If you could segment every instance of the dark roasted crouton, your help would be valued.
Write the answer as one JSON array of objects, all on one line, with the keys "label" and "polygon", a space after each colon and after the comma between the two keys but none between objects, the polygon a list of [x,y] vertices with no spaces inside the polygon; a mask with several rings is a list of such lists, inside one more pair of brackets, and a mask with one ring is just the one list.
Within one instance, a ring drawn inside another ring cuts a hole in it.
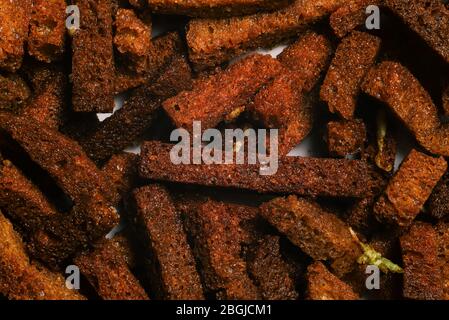
[{"label": "dark roasted crouton", "polygon": [[337,156],[344,157],[348,155],[355,154],[359,152],[363,149],[366,138],[366,129],[363,121],[359,120],[354,120],[352,121],[335,121],[329,122],[327,126],[328,132],[327,138],[328,142],[328,146],[330,154]]},{"label": "dark roasted crouton", "polygon": [[0,110],[12,111],[16,112],[22,108],[26,103],[31,94],[30,89],[27,84],[22,78],[15,74],[7,76],[0,75]]}]

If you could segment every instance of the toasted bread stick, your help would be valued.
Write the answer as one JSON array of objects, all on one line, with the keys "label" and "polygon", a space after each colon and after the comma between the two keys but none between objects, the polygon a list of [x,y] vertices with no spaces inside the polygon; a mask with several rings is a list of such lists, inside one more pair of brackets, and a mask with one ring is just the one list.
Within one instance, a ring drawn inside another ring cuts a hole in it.
[{"label": "toasted bread stick", "polygon": [[284,7],[292,1],[288,0],[193,0],[195,1],[187,0],[148,0],[151,11],[157,13],[165,14],[186,15],[191,17],[218,18],[247,15],[277,9]]},{"label": "toasted bread stick", "polygon": [[442,158],[434,158],[418,152],[413,149],[395,175],[387,187],[384,194],[379,199],[376,204],[374,209],[377,217],[380,221],[384,221],[402,226],[409,226],[421,210],[440,179],[446,171],[447,167],[447,162]]},{"label": "toasted bread stick", "polygon": [[171,162],[170,153],[174,145],[153,141],[143,143],[141,163],[139,169],[140,175],[145,178],[191,184],[237,188],[255,191],[261,193],[294,193],[299,195],[341,197],[363,197],[370,188],[372,180],[368,166],[365,162],[354,160],[326,159],[289,157],[284,157],[279,160],[279,169],[275,175],[260,175],[259,165],[222,165],[218,164],[206,165],[197,165],[193,164],[187,165],[176,165]]},{"label": "toasted bread stick", "polygon": [[293,275],[292,266],[284,259],[280,251],[280,238],[276,236],[266,236],[257,243],[253,249],[250,260],[247,262],[249,271],[259,289],[264,300],[296,300],[298,297],[298,293],[295,287],[295,283]]},{"label": "toasted bread stick", "polygon": [[315,262],[308,267],[307,278],[307,300],[359,300],[359,297],[350,286],[331,273],[321,262]]},{"label": "toasted bread stick", "polygon": [[26,104],[28,100],[31,95],[31,91],[26,82],[19,76],[15,74],[6,76],[0,75],[0,110],[3,110],[17,112]]},{"label": "toasted bread stick", "polygon": [[156,293],[159,298],[163,298],[171,300],[196,300],[204,298],[203,291],[199,275],[196,269],[195,261],[191,250],[187,241],[187,236],[184,231],[181,219],[179,214],[176,210],[167,190],[161,186],[157,185],[152,185],[137,189],[134,193],[136,203],[137,215],[136,220],[138,225],[137,227],[148,248],[151,256],[152,282],[159,288]]},{"label": "toasted bread stick", "polygon": [[328,132],[327,136],[328,146],[330,154],[337,156],[344,157],[348,155],[355,154],[363,149],[366,138],[366,129],[364,124],[362,120],[357,119],[352,121],[333,121],[329,122],[327,126]]},{"label": "toasted bread stick", "polygon": [[54,0],[50,1],[46,0],[33,0],[33,9],[31,14],[29,38],[28,41],[28,50],[29,54],[37,59],[37,60],[49,63],[61,59],[65,49],[66,25],[65,27],[66,16],[65,12],[67,5],[65,0]]},{"label": "toasted bread stick", "polygon": [[209,68],[223,63],[246,52],[259,47],[270,47],[282,40],[297,34],[309,24],[321,19],[333,12],[345,2],[341,0],[296,0],[287,7],[271,13],[263,13],[246,16],[223,19],[195,19],[190,22],[187,28],[187,40],[190,51],[190,60],[194,63],[195,69],[199,70]]},{"label": "toasted bread stick", "polygon": [[200,270],[207,290],[215,294],[216,299],[239,300],[237,299],[251,300],[258,299],[259,295],[258,290],[250,278],[247,269],[247,264],[241,254],[242,250],[242,243],[247,242],[247,235],[242,228],[242,224],[248,217],[249,212],[251,216],[255,212],[246,206],[234,205],[209,200],[195,206],[185,216],[188,231],[193,238],[194,248],[194,252],[201,266]]},{"label": "toasted bread stick", "polygon": [[352,237],[348,226],[335,215],[323,209],[317,204],[309,200],[298,198],[294,196],[290,196],[287,198],[278,198],[261,205],[261,215],[271,224],[288,237],[290,241],[315,260],[328,261],[337,276],[341,276],[353,270],[355,266],[357,258],[362,254],[358,244]]},{"label": "toasted bread stick", "polygon": [[429,224],[417,222],[410,229],[407,234],[401,237],[400,241],[404,266],[404,275],[403,294],[405,298],[419,300],[439,300],[443,298],[443,284],[441,274],[441,267],[438,255],[439,246],[438,235],[435,229]]},{"label": "toasted bread stick", "polygon": [[76,0],[75,3],[79,8],[81,14],[80,29],[75,32],[72,44],[73,54],[72,53],[73,109],[77,112],[112,112],[114,105],[113,95],[114,87],[114,64],[112,30],[112,8],[110,0]]},{"label": "toasted bread stick", "polygon": [[246,104],[256,93],[262,86],[268,83],[277,75],[281,72],[281,66],[278,61],[268,56],[259,54],[254,54],[234,64],[227,69],[200,80],[196,81],[192,90],[182,92],[176,96],[164,102],[163,107],[176,126],[191,130],[193,126],[193,121],[201,121],[202,129],[214,128],[230,114],[237,110]]},{"label": "toasted bread stick", "polygon": [[329,109],[332,113],[337,113],[345,119],[349,120],[353,118],[356,107],[358,94],[360,93],[360,86],[366,74],[374,63],[380,48],[381,39],[363,32],[354,31],[348,37],[344,38],[338,47],[334,58],[329,69],[320,92],[321,99],[328,103]]},{"label": "toasted bread stick", "polygon": [[14,300],[84,300],[85,298],[76,291],[66,288],[65,279],[60,275],[49,271],[45,268],[31,263],[26,253],[25,247],[20,237],[13,228],[12,224],[0,213],[0,293],[9,299]]},{"label": "toasted bread stick", "polygon": [[128,266],[126,258],[123,254],[119,243],[114,239],[104,239],[95,244],[93,250],[84,252],[76,257],[74,261],[76,265],[80,268],[80,272],[85,276],[101,298],[105,300],[147,300],[149,299],[139,282],[131,272]]},{"label": "toasted bread stick", "polygon": [[449,62],[449,7],[441,1],[409,0],[385,0],[385,5],[396,14],[415,32],[447,62]]},{"label": "toasted bread stick", "polygon": [[7,0],[0,0],[0,69],[2,69],[10,72],[14,72],[18,70],[22,64],[24,52],[25,43],[27,40],[32,4],[32,0],[17,0],[13,1]]}]

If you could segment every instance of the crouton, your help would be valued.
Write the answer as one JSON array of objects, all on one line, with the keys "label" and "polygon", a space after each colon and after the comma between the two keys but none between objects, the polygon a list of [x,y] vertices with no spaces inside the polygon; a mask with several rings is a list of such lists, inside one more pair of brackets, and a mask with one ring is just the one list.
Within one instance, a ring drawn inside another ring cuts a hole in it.
[{"label": "crouton", "polygon": [[345,119],[349,120],[353,118],[357,102],[357,98],[360,92],[360,86],[366,74],[374,63],[380,48],[381,39],[363,32],[354,31],[348,37],[344,38],[338,47],[334,58],[329,69],[320,92],[321,99],[328,103],[329,109],[332,113],[337,113]]},{"label": "crouton", "polygon": [[137,211],[136,221],[137,227],[146,243],[151,254],[152,283],[158,287],[155,293],[158,297],[173,300],[195,300],[204,298],[202,287],[191,250],[187,242],[187,236],[184,231],[181,219],[173,204],[169,194],[166,189],[158,185],[153,185],[137,189],[134,193]]},{"label": "crouton", "polygon": [[170,152],[174,145],[161,143],[156,141],[144,142],[142,149],[142,156],[139,169],[140,176],[144,178],[208,186],[230,187],[251,190],[261,193],[294,193],[299,195],[341,197],[363,197],[370,188],[372,180],[368,166],[364,161],[351,160],[285,157],[279,158],[279,167],[277,173],[273,175],[260,175],[260,165],[236,164],[228,165],[214,164],[208,165],[204,164],[198,165],[193,164],[180,166],[173,164],[170,158]]},{"label": "crouton", "polygon": [[364,25],[368,17],[366,13],[366,8],[371,5],[376,5],[378,6],[383,3],[383,0],[351,0],[346,4],[335,11],[330,17],[330,25],[332,29],[337,37],[342,38],[358,27]]},{"label": "crouton", "polygon": [[449,115],[449,82],[448,80],[446,84],[444,87],[442,95],[442,101],[443,109],[446,115]]},{"label": "crouton", "polygon": [[21,67],[24,53],[24,47],[27,40],[31,9],[32,9],[32,0],[17,0],[13,1],[9,0],[0,0],[0,69],[11,72],[15,72]]},{"label": "crouton", "polygon": [[248,209],[251,214],[253,211],[244,206],[233,205],[209,200],[199,204],[185,216],[188,231],[193,239],[194,244],[193,249],[196,257],[199,261],[200,269],[206,289],[215,294],[217,299],[236,300],[253,300],[259,298],[259,293],[255,285],[250,278],[247,271],[247,264],[241,254],[243,242],[247,241],[247,234],[242,228],[242,222],[247,219]]},{"label": "crouton", "polygon": [[307,278],[307,300],[359,300],[360,298],[353,290],[350,286],[342,281],[334,275],[320,262],[315,262],[308,267]]},{"label": "crouton", "polygon": [[122,253],[119,242],[114,239],[104,239],[96,243],[93,250],[84,252],[79,255],[75,258],[74,262],[80,269],[81,274],[85,276],[101,298],[105,300],[148,300],[149,298],[138,281],[129,269],[126,258]]},{"label": "crouton", "polygon": [[24,229],[29,232],[45,227],[46,221],[57,216],[58,212],[48,201],[38,188],[29,180],[23,174],[23,173],[8,160],[4,160],[0,167],[0,206],[6,214],[14,219]]},{"label": "crouton", "polygon": [[6,76],[0,75],[0,110],[3,110],[16,112],[22,108],[26,103],[31,95],[30,89],[25,81],[19,76],[15,74]]},{"label": "crouton", "polygon": [[288,237],[290,241],[315,260],[328,261],[337,276],[341,276],[353,270],[358,257],[362,254],[358,244],[354,239],[351,234],[348,226],[336,216],[320,207],[319,205],[309,200],[298,198],[294,196],[290,196],[287,198],[278,198],[266,203],[262,204],[260,208],[261,214],[267,221]]},{"label": "crouton", "polygon": [[342,157],[360,152],[363,148],[366,140],[366,129],[363,121],[358,119],[351,121],[332,121],[327,124],[327,138],[329,151],[331,155]]},{"label": "crouton", "polygon": [[33,92],[31,100],[20,112],[20,115],[31,118],[42,124],[55,129],[59,129],[62,125],[65,119],[67,113],[66,98],[66,92],[68,85],[68,80],[61,68],[53,66],[49,67],[45,66],[35,66],[30,72],[29,79],[32,84]]},{"label": "crouton", "polygon": [[76,31],[73,38],[72,47],[73,51],[72,58],[72,69],[73,91],[72,99],[73,109],[77,112],[112,112],[114,105],[114,64],[112,30],[112,8],[110,0],[78,0],[74,2],[79,8],[81,15],[80,29]]},{"label": "crouton", "polygon": [[120,55],[119,57],[125,61],[125,64],[128,64],[132,70],[138,73],[141,73],[146,70],[149,57],[151,50],[151,25],[145,23],[137,17],[133,10],[127,9],[119,9],[115,21],[115,26],[116,30],[114,38],[114,44]]},{"label": "crouton", "polygon": [[434,189],[428,201],[428,213],[433,217],[437,219],[443,219],[449,215],[449,173],[446,172],[443,178],[439,181],[437,185]]},{"label": "crouton", "polygon": [[441,264],[441,273],[443,285],[443,290],[444,294],[443,299],[445,300],[449,300],[449,224],[445,223],[440,223],[435,227],[438,233],[439,243],[439,256]]},{"label": "crouton", "polygon": [[327,16],[341,6],[346,1],[338,0],[296,0],[287,7],[271,13],[261,13],[247,16],[224,19],[195,19],[190,21],[187,28],[187,40],[190,51],[190,59],[193,63],[196,70],[201,70],[221,64],[248,51],[260,47],[270,47],[284,39],[294,36],[304,29],[307,25]]},{"label": "crouton", "polygon": [[123,107],[101,123],[93,130],[79,141],[80,143],[91,159],[98,163],[101,163],[107,160],[114,154],[121,151],[125,148],[130,145],[146,131],[154,121],[158,111],[162,104],[163,100],[174,95],[183,90],[189,90],[192,85],[192,76],[190,68],[186,60],[183,56],[177,56],[154,83],[150,83],[133,90],[129,98],[125,100]]},{"label": "crouton", "polygon": [[65,49],[65,45],[66,25],[65,27],[66,16],[65,12],[67,5],[65,0],[54,0],[50,1],[46,0],[34,0],[30,23],[30,30],[28,38],[28,50],[29,54],[37,59],[37,60],[49,63],[61,59]]},{"label": "crouton", "polygon": [[12,224],[0,213],[0,293],[9,299],[14,300],[84,300],[85,298],[76,291],[68,289],[65,284],[65,279],[59,274],[50,272],[44,267],[31,263],[26,253],[25,247],[20,237],[13,228]]},{"label": "crouton", "polygon": [[192,17],[215,18],[219,18],[246,15],[277,9],[284,7],[292,1],[288,0],[199,0],[195,1],[183,0],[179,1],[175,0],[151,0],[149,3],[149,7],[152,12],[164,14],[186,15]]},{"label": "crouton", "polygon": [[409,226],[421,210],[440,179],[446,171],[447,167],[447,162],[442,158],[437,158],[431,157],[419,152],[412,150],[400,167],[398,172],[394,176],[389,183],[384,193],[379,199],[375,205],[374,210],[378,219],[383,221],[401,226]]},{"label": "crouton", "polygon": [[202,80],[196,81],[192,90],[182,92],[176,96],[164,102],[163,107],[176,126],[191,130],[193,126],[193,121],[201,121],[201,124],[204,129],[213,128],[226,118],[225,117],[246,104],[257,92],[262,86],[270,82],[274,77],[280,73],[282,68],[279,62],[269,56],[258,54],[253,54],[234,64],[224,71],[218,73]]},{"label": "crouton", "polygon": [[439,258],[438,253],[439,248],[438,235],[434,228],[429,224],[417,222],[410,229],[407,234],[403,235],[400,240],[404,267],[404,275],[403,294],[405,298],[419,300],[439,300],[443,298],[443,284]]},{"label": "crouton", "polygon": [[292,266],[282,257],[280,250],[280,238],[276,236],[266,236],[258,242],[252,250],[251,257],[247,263],[250,274],[258,287],[262,297],[265,300],[296,300],[298,297],[292,270]]},{"label": "crouton", "polygon": [[409,0],[385,0],[385,5],[397,15],[432,48],[446,61],[449,62],[449,7],[441,1]]}]

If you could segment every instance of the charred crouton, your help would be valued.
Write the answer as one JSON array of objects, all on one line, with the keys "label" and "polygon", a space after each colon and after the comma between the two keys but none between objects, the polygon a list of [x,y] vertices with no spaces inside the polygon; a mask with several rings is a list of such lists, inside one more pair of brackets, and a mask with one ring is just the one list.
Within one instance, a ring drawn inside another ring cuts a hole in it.
[{"label": "charred crouton", "polygon": [[129,65],[131,69],[138,73],[141,73],[146,70],[149,57],[151,50],[151,25],[146,24],[137,17],[133,10],[127,9],[119,9],[116,16],[115,23],[116,30],[114,38],[114,44],[120,55],[120,58],[125,61],[125,63]]},{"label": "charred crouton", "polygon": [[8,160],[4,160],[0,165],[0,206],[7,215],[13,218],[18,224],[29,232],[42,228],[46,225],[46,221],[57,216],[58,212],[33,183],[23,175],[23,173]]},{"label": "charred crouton", "polygon": [[346,4],[335,11],[330,17],[330,25],[332,29],[337,37],[342,38],[358,27],[364,25],[367,18],[366,8],[371,5],[379,5],[383,3],[383,0],[350,0]]},{"label": "charred crouton", "polygon": [[449,127],[445,126],[441,126],[438,116],[438,110],[428,93],[411,73],[410,71],[400,64],[395,62],[386,61],[371,69],[368,74],[363,85],[363,89],[365,93],[386,103],[389,107],[414,135],[419,143],[430,152],[436,154],[445,156],[449,155],[449,146],[448,142],[449,132]]},{"label": "charred crouton", "polygon": [[278,9],[285,6],[291,2],[291,0],[207,0],[200,0],[196,1],[182,0],[151,0],[149,3],[149,7],[153,13],[184,15],[192,17],[215,18],[219,18],[246,15],[252,14],[260,12]]},{"label": "charred crouton", "polygon": [[30,89],[25,81],[19,76],[15,74],[12,74],[7,76],[0,75],[0,110],[13,111],[17,112],[27,102],[31,94]]},{"label": "charred crouton", "polygon": [[194,244],[193,249],[201,267],[200,270],[206,289],[218,299],[233,300],[253,300],[259,298],[259,293],[255,285],[250,278],[247,271],[247,263],[241,254],[242,248],[242,243],[248,242],[248,234],[242,227],[243,222],[254,216],[254,210],[248,207],[217,202],[209,200],[191,209],[186,216],[186,225]]},{"label": "charred crouton", "polygon": [[25,246],[20,237],[13,228],[12,224],[0,213],[0,293],[9,299],[14,300],[82,300],[85,298],[74,290],[66,289],[65,280],[60,274],[53,273],[41,266],[31,263],[26,253]]},{"label": "charred crouton", "polygon": [[348,226],[336,216],[330,212],[326,211],[317,204],[309,200],[298,198],[294,196],[290,196],[287,198],[278,198],[263,204],[260,208],[262,216],[271,224],[288,237],[290,241],[315,260],[328,261],[337,276],[341,276],[353,270],[358,257],[362,254],[358,244],[351,235]]},{"label": "charred crouton", "polygon": [[328,103],[329,109],[332,113],[336,113],[348,120],[353,118],[357,102],[357,98],[360,91],[360,86],[366,74],[374,63],[380,48],[381,39],[363,32],[354,31],[348,37],[344,38],[338,47],[334,58],[329,69],[320,92],[321,99]]},{"label": "charred crouton", "polygon": [[280,250],[280,238],[276,236],[266,236],[258,242],[252,250],[251,257],[247,263],[249,272],[259,289],[261,296],[264,300],[296,300],[298,297],[295,281],[293,274],[292,266],[282,257]]},{"label": "charred crouton", "polygon": [[115,81],[115,93],[117,94],[140,86],[146,84],[148,84],[157,79],[163,71],[175,57],[183,53],[182,42],[181,38],[177,32],[171,32],[167,34],[151,40],[150,52],[147,58],[148,60],[146,63],[147,67],[144,73],[138,74],[130,71],[123,67],[116,70]]},{"label": "charred crouton", "polygon": [[110,160],[106,163],[102,170],[105,176],[109,178],[110,183],[113,185],[114,189],[113,200],[113,204],[117,206],[123,198],[123,196],[132,190],[132,187],[136,181],[138,177],[137,167],[138,165],[138,156],[134,154],[130,153],[123,152],[116,155],[112,156]]},{"label": "charred crouton", "polygon": [[80,143],[90,158],[99,163],[106,161],[114,154],[121,151],[125,148],[130,145],[148,129],[155,119],[164,99],[175,95],[182,90],[189,90],[192,85],[192,77],[191,70],[186,60],[183,56],[177,56],[154,83],[148,84],[133,90],[121,109],[117,111],[110,117],[106,119],[101,123],[85,137],[80,140]]},{"label": "charred crouton", "polygon": [[37,59],[37,60],[49,63],[61,58],[65,48],[65,40],[66,28],[65,24],[66,18],[65,10],[67,5],[65,0],[54,0],[50,1],[46,0],[34,0],[30,23],[30,30],[28,38],[28,50],[29,54]]},{"label": "charred crouton", "polygon": [[134,196],[137,213],[135,220],[138,229],[149,250],[150,261],[151,265],[152,283],[156,286],[155,293],[159,298],[163,298],[171,300],[189,300],[204,299],[203,291],[193,255],[187,240],[187,236],[184,230],[180,216],[175,207],[168,192],[164,187],[157,185],[152,185],[140,188],[134,191]]},{"label": "charred crouton", "polygon": [[31,0],[19,0],[15,1],[7,0],[0,0],[0,69],[11,72],[17,71],[20,67],[22,63],[24,52],[24,48],[28,35],[28,31],[30,19],[30,13],[32,6]]},{"label": "charred crouton", "polygon": [[327,138],[328,142],[328,146],[330,154],[341,157],[344,157],[348,155],[355,154],[359,152],[363,149],[366,138],[366,129],[363,121],[358,119],[350,121],[335,121],[329,122],[327,126],[328,132]]},{"label": "charred crouton", "polygon": [[311,91],[318,81],[325,67],[326,67],[332,51],[329,40],[325,36],[312,32],[307,33],[294,43],[286,48],[278,57],[278,59],[285,68],[291,71],[291,76],[299,80],[296,80],[303,84],[302,89],[306,92]]},{"label": "charred crouton", "polygon": [[119,247],[121,244],[114,239],[104,239],[95,244],[93,250],[85,252],[77,256],[74,262],[80,269],[81,274],[85,276],[101,298],[105,300],[147,300],[149,299],[139,282],[131,272],[128,266],[127,259],[123,254],[123,249]]},{"label": "charred crouton", "polygon": [[[71,213],[49,221],[45,229],[39,231],[36,235],[36,240],[33,244],[33,250],[38,254],[42,260],[47,261],[53,265],[57,265],[75,251],[80,246],[85,245],[87,241],[103,236],[118,223],[118,216],[116,210],[110,205],[113,197],[104,175],[88,158],[79,145],[56,131],[27,118],[13,116],[6,114],[0,114],[0,126],[3,133],[9,136],[26,151],[31,159],[49,174],[75,205]],[[80,229],[72,227],[77,225]],[[65,238],[66,242],[60,240]]]},{"label": "charred crouton", "polygon": [[81,14],[80,29],[75,32],[72,45],[73,51],[72,60],[73,97],[72,95],[73,109],[77,112],[112,112],[114,105],[113,93],[114,91],[114,64],[112,30],[112,8],[110,0],[78,0],[74,2],[79,8]]},{"label": "charred crouton", "polygon": [[269,47],[285,39],[295,35],[305,28],[307,24],[312,23],[332,13],[346,1],[340,0],[296,0],[287,7],[271,13],[263,13],[226,19],[194,19],[187,26],[187,40],[190,51],[190,59],[198,71],[221,64],[252,49],[260,47]]},{"label": "charred crouton", "polygon": [[394,12],[398,16],[432,48],[448,62],[449,62],[449,7],[441,1],[409,0],[385,0],[386,6]]},{"label": "charred crouton", "polygon": [[225,70],[195,82],[192,90],[182,92],[176,96],[164,102],[163,107],[176,126],[191,130],[194,121],[201,121],[201,124],[204,129],[213,128],[223,121],[227,116],[243,106],[251,99],[262,86],[268,83],[282,71],[281,65],[277,60],[265,55],[258,54],[254,54],[235,63]]},{"label": "charred crouton", "polygon": [[33,92],[31,100],[21,111],[20,114],[25,117],[29,117],[44,125],[58,130],[62,125],[67,114],[66,97],[66,92],[68,85],[68,81],[63,71],[60,67],[53,66],[49,67],[45,66],[34,66],[30,71],[28,77],[32,85]]},{"label": "charred crouton", "polygon": [[359,297],[350,286],[342,281],[334,275],[320,262],[315,262],[308,267],[307,276],[307,299],[312,300],[359,300]]},{"label": "charred crouton", "polygon": [[440,263],[438,253],[439,248],[438,235],[434,228],[429,224],[417,222],[410,229],[408,233],[401,237],[400,241],[404,266],[404,277],[403,294],[405,298],[419,300],[439,300],[443,298],[443,280],[442,282]]},{"label": "charred crouton", "polygon": [[437,158],[431,157],[416,151],[412,150],[400,167],[398,172],[394,176],[389,183],[384,193],[377,202],[374,209],[377,217],[380,221],[384,221],[402,226],[409,226],[422,209],[427,200],[440,179],[446,171],[447,167],[447,162],[442,158]]},{"label": "charred crouton", "polygon": [[240,164],[213,164],[209,165],[203,164],[199,165],[193,164],[179,166],[172,163],[170,153],[174,145],[153,141],[143,143],[141,161],[139,168],[139,175],[144,178],[198,185],[228,187],[250,190],[262,193],[294,193],[299,195],[341,197],[363,197],[370,188],[373,182],[368,166],[365,161],[349,160],[290,157],[283,157],[279,159],[279,165],[277,173],[273,175],[260,175],[260,165]]}]

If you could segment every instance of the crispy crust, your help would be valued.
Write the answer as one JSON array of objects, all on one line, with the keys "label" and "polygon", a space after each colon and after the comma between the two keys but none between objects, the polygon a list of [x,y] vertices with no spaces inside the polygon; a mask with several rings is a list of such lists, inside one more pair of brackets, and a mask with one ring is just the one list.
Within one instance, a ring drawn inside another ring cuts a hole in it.
[{"label": "crispy crust", "polygon": [[337,37],[342,38],[348,34],[355,29],[365,24],[367,18],[366,9],[369,5],[376,5],[378,6],[383,3],[383,0],[351,0],[346,4],[335,11],[330,17],[330,25],[334,32]]},{"label": "crispy crust", "polygon": [[76,265],[80,268],[80,272],[84,275],[95,289],[100,297],[105,300],[148,300],[149,298],[138,281],[129,269],[126,256],[123,255],[123,249],[120,248],[120,243],[113,239],[104,239],[95,244],[93,251],[84,252],[77,257],[74,261]]},{"label": "crispy crust", "polygon": [[24,46],[28,36],[28,29],[30,18],[30,13],[32,6],[31,0],[17,0],[13,1],[7,0],[0,0],[0,68],[10,72],[16,72],[21,66],[24,53]]},{"label": "crispy crust", "polygon": [[66,16],[65,12],[67,4],[65,0],[54,0],[50,1],[46,0],[33,0],[33,9],[31,14],[29,38],[28,41],[28,51],[30,55],[41,61],[49,63],[60,59],[65,49],[65,40],[66,28],[65,24]]},{"label": "crispy crust", "polygon": [[64,278],[58,274],[49,271],[43,267],[31,263],[25,251],[25,248],[21,238],[14,230],[12,225],[0,212],[0,293],[9,299],[14,300],[84,300],[84,297],[72,290],[66,289]]},{"label": "crispy crust", "polygon": [[255,94],[262,86],[269,82],[277,75],[281,72],[281,66],[278,61],[268,56],[259,54],[254,54],[234,64],[225,70],[195,82],[192,90],[182,92],[175,97],[169,99],[163,103],[164,109],[171,118],[176,126],[192,130],[193,121],[200,121],[203,129],[213,128],[221,122],[230,114],[237,109],[245,105]]},{"label": "crispy crust", "polygon": [[331,45],[329,41],[325,36],[312,32],[308,32],[297,41],[285,49],[278,57],[278,59],[284,67],[292,72],[291,75],[298,79],[298,81],[303,83],[302,87],[304,91],[308,92],[313,89],[327,65],[332,51]]},{"label": "crispy crust", "polygon": [[132,91],[130,96],[125,102],[123,107],[101,123],[91,132],[79,142],[91,159],[98,163],[101,163],[107,160],[114,154],[121,151],[125,148],[130,145],[148,129],[153,122],[162,103],[167,98],[173,96],[181,91],[190,89],[192,85],[192,77],[191,70],[184,56],[176,56],[171,63],[154,83],[137,88]]},{"label": "crispy crust", "polygon": [[73,51],[72,58],[72,65],[73,97],[72,95],[73,109],[77,112],[112,112],[114,105],[113,93],[114,89],[114,65],[113,50],[112,27],[112,8],[110,0],[77,0],[76,4],[82,14],[80,30],[75,31],[72,44]]},{"label": "crispy crust", "polygon": [[411,224],[422,208],[440,179],[446,171],[447,167],[447,162],[442,158],[434,158],[413,150],[402,164],[399,170],[391,180],[388,185],[384,193],[377,202],[374,209],[376,216],[380,221],[384,221],[402,226],[407,226]]},{"label": "crispy crust", "polygon": [[33,95],[31,100],[20,113],[24,117],[28,117],[32,118],[38,122],[54,129],[59,129],[62,125],[67,111],[66,108],[66,92],[68,85],[67,79],[61,68],[52,66],[35,66],[30,72],[29,79],[33,87]]},{"label": "crispy crust", "polygon": [[385,5],[397,15],[432,48],[448,62],[449,62],[449,7],[441,1],[409,0],[385,0]]},{"label": "crispy crust", "polygon": [[338,0],[295,0],[290,6],[271,13],[265,13],[219,20],[215,19],[194,19],[189,23],[187,31],[187,40],[190,51],[190,59],[197,70],[204,69],[218,65],[257,47],[269,47],[282,40],[291,37],[304,29],[307,24],[312,23],[328,15],[342,5],[346,1]]},{"label": "crispy crust", "polygon": [[157,79],[163,71],[176,56],[183,52],[183,46],[181,38],[177,32],[171,32],[167,34],[156,38],[151,41],[150,52],[148,56],[148,61],[146,62],[147,70],[142,74],[137,74],[123,69],[125,68],[118,68],[116,72],[114,84],[116,94],[138,87],[145,84],[149,84]]},{"label": "crispy crust", "polygon": [[140,175],[145,178],[200,185],[211,186],[230,187],[251,190],[263,193],[295,193],[299,195],[341,197],[363,197],[370,189],[373,182],[368,165],[364,161],[350,160],[286,157],[279,159],[279,168],[276,174],[269,176],[260,174],[258,165],[221,165],[217,164],[207,165],[174,165],[170,158],[170,151],[174,145],[161,143],[156,141],[151,141],[143,143],[141,162],[139,168]]},{"label": "crispy crust", "polygon": [[337,113],[344,118],[348,120],[353,118],[358,96],[362,82],[366,74],[374,63],[380,48],[381,39],[363,32],[354,31],[348,37],[344,38],[338,47],[334,58],[329,69],[320,92],[321,99],[327,102],[332,113]]},{"label": "crispy crust", "polygon": [[157,283],[160,291],[156,293],[159,297],[171,300],[198,300],[204,298],[203,291],[199,276],[197,272],[194,258],[190,248],[187,242],[187,236],[184,231],[181,219],[173,204],[169,194],[164,187],[157,185],[153,185],[137,189],[134,193],[137,210],[137,222],[142,233],[141,235],[145,241],[151,252],[152,259],[153,281]]},{"label": "crispy crust", "polygon": [[236,300],[252,300],[260,298],[258,291],[247,272],[247,264],[241,254],[243,244],[248,242],[248,235],[243,226],[244,222],[254,217],[254,208],[208,200],[193,206],[186,214],[186,227],[192,238],[194,245],[193,250],[201,266],[201,272],[206,289],[215,294],[217,299]]},{"label": "crispy crust", "polygon": [[258,242],[252,250],[251,257],[247,263],[250,274],[258,287],[262,297],[265,300],[295,300],[299,297],[295,287],[295,280],[293,276],[292,267],[282,256],[280,250],[280,238],[277,236],[266,236]]},{"label": "crispy crust", "polygon": [[27,101],[31,94],[30,89],[27,84],[22,78],[15,74],[13,74],[6,76],[0,75],[0,110],[13,111],[21,110],[20,109]]},{"label": "crispy crust", "polygon": [[443,298],[443,284],[441,276],[440,262],[438,258],[438,253],[439,247],[437,231],[429,224],[419,222],[414,224],[406,235],[402,236],[400,240],[404,267],[404,281],[403,294],[405,298],[420,300],[439,300]]},{"label": "crispy crust", "polygon": [[130,67],[135,72],[140,73],[146,70],[152,45],[151,40],[151,24],[144,23],[136,15],[132,9],[119,9],[115,19],[115,29],[114,44],[120,56]]},{"label": "crispy crust", "polygon": [[287,236],[291,242],[300,248],[304,252],[316,260],[328,261],[337,276],[341,276],[353,270],[357,259],[361,254],[360,247],[350,234],[349,227],[335,215],[325,210],[315,203],[309,200],[298,198],[294,196],[290,196],[287,198],[278,198],[266,203],[262,204],[260,208],[261,215],[281,232]]},{"label": "crispy crust", "polygon": [[327,136],[329,152],[333,155],[343,157],[359,152],[363,149],[366,138],[366,130],[364,122],[359,119],[349,121],[332,121],[328,123],[327,128],[328,134]]},{"label": "crispy crust", "polygon": [[342,281],[334,275],[320,262],[315,262],[308,267],[307,272],[307,299],[312,300],[359,300],[360,298],[349,285]]},{"label": "crispy crust", "polygon": [[0,207],[11,217],[24,228],[29,232],[31,232],[45,227],[47,221],[57,216],[58,213],[36,186],[24,176],[22,172],[6,159],[0,166]]},{"label": "crispy crust", "polygon": [[192,0],[148,0],[149,7],[152,12],[164,14],[186,15],[191,17],[214,18],[219,18],[246,15],[257,13],[268,10],[275,10],[285,6],[292,2],[289,0]]}]

